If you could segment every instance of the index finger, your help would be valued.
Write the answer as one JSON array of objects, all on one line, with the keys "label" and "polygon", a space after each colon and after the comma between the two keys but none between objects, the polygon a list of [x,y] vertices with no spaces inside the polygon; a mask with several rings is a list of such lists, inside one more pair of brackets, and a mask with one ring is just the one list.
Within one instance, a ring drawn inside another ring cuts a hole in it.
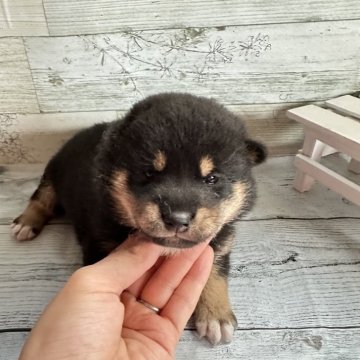
[{"label": "index finger", "polygon": [[96,291],[115,292],[120,295],[123,290],[127,288],[132,284],[154,265],[163,251],[162,247],[153,243],[143,234],[133,234],[112,253],[97,263],[84,268],[91,274],[90,276],[92,285],[96,285]]},{"label": "index finger", "polygon": [[197,245],[192,248],[183,250],[177,254],[165,259],[157,271],[151,276],[141,292],[141,298],[159,308],[163,308],[170,298],[185,276],[207,246],[207,244],[210,240],[209,238],[208,241]]},{"label": "index finger", "polygon": [[207,246],[200,256],[195,262],[189,271],[175,291],[166,305],[161,311],[160,316],[168,319],[173,324],[177,331],[179,337],[185,327],[187,322],[195,309],[197,303],[208,279],[211,271],[214,257],[214,253],[211,247]]}]

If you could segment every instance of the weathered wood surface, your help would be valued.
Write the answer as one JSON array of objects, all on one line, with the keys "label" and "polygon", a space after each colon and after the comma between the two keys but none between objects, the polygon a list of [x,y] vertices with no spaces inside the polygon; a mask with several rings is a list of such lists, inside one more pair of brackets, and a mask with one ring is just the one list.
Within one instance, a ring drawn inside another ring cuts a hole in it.
[{"label": "weathered wood surface", "polygon": [[[21,38],[0,38],[0,113],[16,112],[39,112],[36,96],[28,64],[23,41]],[[2,115],[0,114],[0,145],[2,141],[2,135],[3,122],[6,122]]]},{"label": "weathered wood surface", "polygon": [[[78,131],[97,123],[111,121],[122,117],[126,111],[101,111],[99,112],[87,112],[39,114],[0,114],[0,125],[1,129],[0,144],[0,163],[5,164],[34,163],[46,163],[62,144]],[[294,154],[302,145],[303,131],[301,125],[287,118],[285,114],[286,110],[299,104],[271,104],[228,106],[245,120],[250,135],[267,145],[270,155],[287,155]]]},{"label": "weathered wood surface", "polygon": [[[335,327],[358,326],[360,322],[360,312],[357,305],[360,301],[360,223],[358,219],[304,220],[269,220],[243,221],[238,225],[237,239],[232,255],[230,275],[230,294],[234,310],[238,319],[240,329],[263,328],[276,328]],[[73,234],[72,226],[64,224],[53,224],[47,226],[37,240],[24,243],[19,243],[10,238],[8,225],[0,225],[0,238],[1,242],[0,257],[1,270],[0,279],[0,323],[4,329],[25,328],[31,327],[45,305],[60,288],[69,276],[81,263],[80,251]]]},{"label": "weathered wood surface", "polygon": [[[300,194],[292,188],[294,174],[293,157],[270,158],[266,163],[254,169],[254,175],[258,183],[258,198],[254,209],[245,217],[249,220],[283,218],[313,218],[360,217],[360,208],[342,199],[340,195],[328,190],[319,184],[315,184],[314,188],[308,194]],[[32,165],[5,165],[0,168],[0,224],[9,224],[14,217],[22,211],[29,197],[36,188],[45,165],[30,164]],[[325,160],[327,166],[356,182],[360,182],[359,175],[346,171],[346,162],[336,157],[335,161]],[[63,222],[63,218],[55,222]],[[330,201],[332,205],[328,207]]]},{"label": "weathered wood surface", "polygon": [[115,120],[117,117],[116,111],[108,111],[106,112],[89,112],[81,113],[51,114],[0,114],[0,125],[1,129],[0,146],[0,163],[6,164],[33,163],[46,163],[61,146],[66,141],[74,134],[80,130],[92,125],[96,123]]},{"label": "weathered wood surface", "polygon": [[0,225],[0,232],[1,245],[0,252],[0,307],[1,311],[0,324],[3,329],[20,328],[30,328],[45,306],[62,286],[67,279],[81,264],[80,250],[76,242],[70,225],[50,225],[45,228],[43,233],[37,240],[26,243],[20,243],[13,240],[9,235],[9,225]]},{"label": "weathered wood surface", "polygon": [[[360,337],[360,329],[319,329],[297,330],[287,329],[283,330],[260,331],[262,330],[236,331],[233,343],[225,346],[211,347],[203,340],[199,340],[192,331],[185,331],[177,347],[176,356],[176,360],[186,360],[190,359],[203,360],[213,359],[278,360],[352,360],[360,358],[360,349],[359,345]],[[23,343],[28,335],[28,332],[17,332],[15,333],[0,333],[1,350],[0,355],[0,360],[17,360]]]},{"label": "weathered wood surface", "polygon": [[[237,239],[233,252],[230,275],[230,286],[231,298],[239,323],[233,344],[213,349],[189,331],[185,331],[177,351],[177,358],[182,359],[226,358],[263,359],[331,359],[353,360],[359,356],[360,314],[358,307],[360,300],[360,208],[342,201],[336,194],[316,185],[311,195],[298,194],[290,187],[293,175],[292,158],[272,158],[265,164],[256,168],[260,196],[257,206],[247,219],[239,223]],[[81,265],[81,255],[71,227],[62,220],[47,226],[36,240],[20,244],[10,237],[8,223],[23,207],[25,199],[34,188],[43,165],[19,165],[0,168],[0,314],[0,359],[9,360],[16,359],[27,333],[21,330],[31,328],[44,307],[60,288],[73,271]],[[188,329],[194,328],[190,321]]]},{"label": "weathered wood surface", "polygon": [[280,330],[262,331],[260,330],[236,331],[234,342],[227,346],[211,347],[204,341],[199,342],[195,334],[189,331],[185,332],[178,346],[176,354],[176,359],[180,360],[191,359],[201,360],[216,359],[221,359],[268,360],[354,360],[360,358],[360,349],[359,345],[360,337],[360,329],[312,329],[302,330],[282,329]]},{"label": "weathered wood surface", "polygon": [[133,102],[147,95],[163,91],[190,91],[195,94],[214,97],[227,104],[251,104],[295,102],[320,100],[359,90],[358,56],[360,40],[360,20],[344,21],[217,28],[195,29],[180,29],[137,31],[125,31],[114,34],[41,38],[26,38],[25,42],[41,112],[109,110],[127,109]]},{"label": "weathered wood surface", "polygon": [[232,25],[244,25],[278,23],[303,22],[350,19],[360,19],[360,6],[358,0],[351,0],[334,2],[330,0],[322,1],[315,1],[305,0],[300,3],[295,0],[280,0],[272,3],[266,0],[247,1],[229,0],[224,1],[218,0],[210,0],[205,3],[201,0],[169,1],[164,0],[154,1],[129,0],[125,1],[109,0],[84,0],[80,1],[66,0],[61,1],[55,0],[44,0],[47,18],[51,35],[64,35],[109,32],[113,32],[126,29],[140,30],[149,29],[160,29],[191,27],[202,27]]},{"label": "weathered wood surface", "polygon": [[5,36],[41,36],[48,35],[48,30],[42,0],[2,0],[0,4],[0,37]]}]

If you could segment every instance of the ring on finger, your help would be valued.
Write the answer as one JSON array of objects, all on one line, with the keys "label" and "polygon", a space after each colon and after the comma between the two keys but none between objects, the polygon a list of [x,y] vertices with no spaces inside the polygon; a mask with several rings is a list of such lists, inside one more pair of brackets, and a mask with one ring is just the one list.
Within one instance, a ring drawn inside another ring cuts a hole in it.
[{"label": "ring on finger", "polygon": [[151,304],[140,298],[138,299],[137,300],[137,301],[146,307],[151,310],[155,313],[158,314],[160,311],[161,310],[157,307]]}]

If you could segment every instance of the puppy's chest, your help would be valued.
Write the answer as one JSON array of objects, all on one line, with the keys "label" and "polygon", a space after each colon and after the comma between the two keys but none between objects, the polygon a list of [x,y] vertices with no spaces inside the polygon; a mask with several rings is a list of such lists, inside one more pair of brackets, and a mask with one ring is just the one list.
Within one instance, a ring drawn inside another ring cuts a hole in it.
[{"label": "puppy's chest", "polygon": [[234,242],[235,235],[235,231],[233,230],[229,231],[226,227],[210,242],[210,244],[214,251],[216,255],[216,256],[220,256],[228,254],[231,250]]}]

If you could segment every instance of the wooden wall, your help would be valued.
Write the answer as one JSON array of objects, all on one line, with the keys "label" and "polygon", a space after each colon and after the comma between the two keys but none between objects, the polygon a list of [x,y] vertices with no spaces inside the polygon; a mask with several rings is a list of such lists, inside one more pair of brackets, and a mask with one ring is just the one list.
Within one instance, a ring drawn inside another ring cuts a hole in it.
[{"label": "wooden wall", "polygon": [[301,145],[302,133],[300,126],[284,117],[285,110],[308,102],[320,102],[328,98],[360,91],[360,2],[356,0],[306,0],[250,1],[228,0],[156,0],[152,1],[130,0],[0,0],[0,163],[33,163],[46,161],[57,148],[77,130],[99,121],[109,121],[120,116],[136,101],[147,95],[163,91],[187,91],[195,94],[214,97],[245,118],[251,134],[268,145],[272,155],[293,154]]}]

